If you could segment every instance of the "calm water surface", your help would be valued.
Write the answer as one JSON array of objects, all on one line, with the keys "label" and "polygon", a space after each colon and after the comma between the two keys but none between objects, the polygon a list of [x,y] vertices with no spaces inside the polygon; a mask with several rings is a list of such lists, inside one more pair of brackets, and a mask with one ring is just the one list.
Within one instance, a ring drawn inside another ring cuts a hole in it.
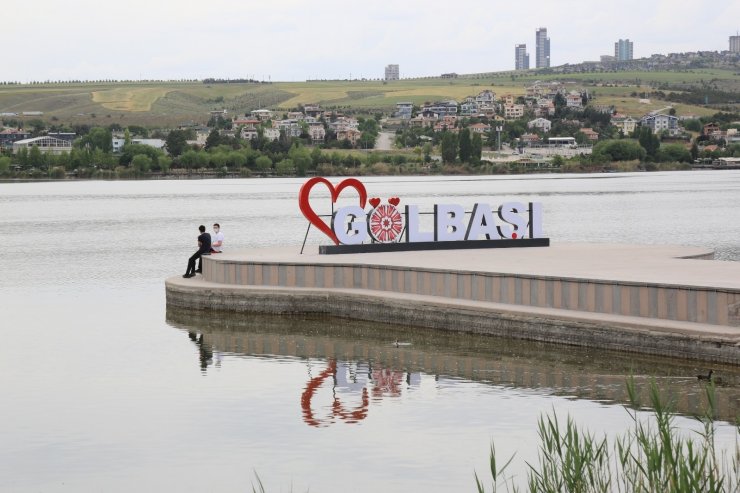
[{"label": "calm water surface", "polygon": [[[692,363],[597,352],[334,320],[191,314],[165,310],[163,279],[183,272],[200,224],[221,223],[229,249],[289,244],[299,248],[306,228],[295,199],[303,179],[112,182],[0,184],[0,227],[6,248],[0,285],[0,329],[4,342],[0,351],[0,491],[85,491],[178,490],[250,491],[257,471],[269,491],[474,491],[473,472],[485,473],[491,440],[503,457],[518,452],[513,471],[523,479],[524,460],[536,460],[536,420],[542,412],[568,413],[595,432],[620,433],[630,424],[623,403],[623,381],[631,371],[642,384],[654,375],[688,416],[703,406],[695,375],[704,369]],[[371,178],[364,180],[371,196],[400,196],[404,202],[426,205],[444,201],[470,206],[477,201],[540,200],[545,205],[544,230],[553,242],[568,241],[681,244],[712,247],[723,260],[740,262],[740,172],[686,172],[544,177],[448,178]],[[719,388],[719,416],[730,421],[740,408],[740,371],[719,367],[729,385]],[[719,443],[734,445],[733,428],[721,425]],[[311,232],[309,243],[323,242],[319,233]],[[688,429],[693,421],[687,418],[678,422]],[[409,344],[395,348],[396,338]],[[317,188],[316,204],[324,203]]]}]

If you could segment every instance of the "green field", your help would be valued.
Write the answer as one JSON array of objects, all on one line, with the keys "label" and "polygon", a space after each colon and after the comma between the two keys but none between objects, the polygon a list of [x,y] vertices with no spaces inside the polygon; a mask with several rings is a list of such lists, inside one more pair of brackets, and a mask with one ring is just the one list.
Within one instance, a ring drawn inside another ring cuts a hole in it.
[{"label": "green field", "polygon": [[[711,81],[723,90],[740,93],[740,77],[731,71],[715,70],[694,70],[682,72],[638,72],[592,73],[564,75],[535,75],[524,72],[470,75],[452,79],[433,78],[386,82],[380,81],[346,81],[280,82],[269,84],[206,84],[199,82],[152,82],[10,85],[0,85],[0,113],[43,112],[43,121],[105,125],[117,123],[123,126],[137,124],[151,127],[170,126],[193,122],[206,123],[210,111],[226,109],[230,115],[240,115],[257,108],[288,110],[302,104],[314,103],[326,108],[349,108],[364,111],[391,111],[399,101],[409,101],[416,104],[443,99],[460,99],[491,88],[499,97],[506,94],[523,95],[526,87],[537,80],[544,81],[556,80],[565,82],[574,89],[588,89],[595,97],[594,104],[615,105],[618,111],[637,117],[652,110],[668,106],[665,101],[651,100],[651,104],[642,104],[629,94],[652,91],[651,84],[667,84],[686,87]],[[675,104],[678,114],[707,115],[715,113],[717,109],[698,106]]]}]

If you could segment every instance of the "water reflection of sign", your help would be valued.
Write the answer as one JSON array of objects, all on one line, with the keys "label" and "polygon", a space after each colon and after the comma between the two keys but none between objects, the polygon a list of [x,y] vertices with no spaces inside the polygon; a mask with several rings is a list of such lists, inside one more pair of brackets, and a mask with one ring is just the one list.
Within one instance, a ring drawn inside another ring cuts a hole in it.
[{"label": "water reflection of sign", "polygon": [[[368,416],[371,393],[374,400],[379,400],[385,397],[400,397],[402,390],[402,385],[404,381],[404,372],[381,368],[372,368],[368,365],[333,360],[329,360],[326,368],[314,377],[310,378],[301,396],[301,404],[303,419],[309,426],[320,427],[328,426],[338,421],[342,421],[350,424],[357,423]],[[314,409],[314,398],[321,387],[331,382],[332,399],[329,406],[323,406],[326,410],[323,416],[318,416]],[[353,399],[359,401],[355,406],[347,405],[342,401],[349,401]],[[412,380],[410,374],[407,383]],[[414,378],[415,383],[419,380]]]},{"label": "water reflection of sign", "polygon": [[[432,212],[422,212],[418,205],[408,204],[403,207],[403,213],[398,207],[401,201],[400,197],[390,197],[385,204],[379,197],[369,198],[370,210],[365,210],[368,201],[366,188],[359,180],[352,178],[343,180],[336,187],[324,177],[314,177],[304,183],[299,193],[299,207],[309,223],[327,235],[336,247],[320,247],[320,253],[339,253],[433,249],[484,248],[518,246],[549,246],[549,239],[543,237],[542,224],[542,205],[538,202],[504,202],[497,206],[482,202],[476,203],[468,213],[463,206],[456,204],[435,204]],[[327,187],[330,193],[332,209],[331,220],[327,222],[314,210],[309,201],[312,189],[319,183]],[[358,204],[344,206],[334,210],[334,206],[343,190],[353,190],[358,196]],[[425,228],[421,217],[425,214],[434,215],[431,227]],[[507,242],[518,240],[515,245]]]}]

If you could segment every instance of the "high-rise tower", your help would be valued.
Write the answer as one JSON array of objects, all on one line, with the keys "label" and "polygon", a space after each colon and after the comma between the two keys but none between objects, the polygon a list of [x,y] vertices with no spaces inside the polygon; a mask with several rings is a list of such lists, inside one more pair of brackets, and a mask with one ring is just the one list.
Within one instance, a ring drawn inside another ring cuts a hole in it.
[{"label": "high-rise tower", "polygon": [[385,67],[385,80],[399,80],[400,77],[399,66],[398,64],[390,64]]},{"label": "high-rise tower", "polygon": [[547,36],[547,28],[541,27],[536,32],[536,68],[545,68],[550,67],[550,40]]},{"label": "high-rise tower", "polygon": [[623,40],[621,39],[614,44],[614,56],[617,61],[624,61],[633,59],[633,43],[628,39]]},{"label": "high-rise tower", "polygon": [[529,55],[526,51],[526,44],[519,44],[515,46],[515,70],[525,70],[529,69]]},{"label": "high-rise tower", "polygon": [[731,52],[740,53],[740,35],[736,35],[734,36],[730,36],[729,39],[729,51]]}]

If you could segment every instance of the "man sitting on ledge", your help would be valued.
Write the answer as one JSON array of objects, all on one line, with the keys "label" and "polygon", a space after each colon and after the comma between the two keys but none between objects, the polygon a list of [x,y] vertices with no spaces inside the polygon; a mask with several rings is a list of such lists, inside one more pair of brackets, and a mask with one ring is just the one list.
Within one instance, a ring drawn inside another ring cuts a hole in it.
[{"label": "man sitting on ledge", "polygon": [[[201,233],[198,237],[198,250],[189,258],[187,266],[186,273],[182,276],[185,278],[189,278],[195,276],[195,272],[202,273],[202,255],[210,255],[211,245],[211,238],[209,234],[205,232],[206,229],[204,225],[200,225],[198,229]],[[199,263],[197,271],[195,269],[195,262],[197,258]]]}]

